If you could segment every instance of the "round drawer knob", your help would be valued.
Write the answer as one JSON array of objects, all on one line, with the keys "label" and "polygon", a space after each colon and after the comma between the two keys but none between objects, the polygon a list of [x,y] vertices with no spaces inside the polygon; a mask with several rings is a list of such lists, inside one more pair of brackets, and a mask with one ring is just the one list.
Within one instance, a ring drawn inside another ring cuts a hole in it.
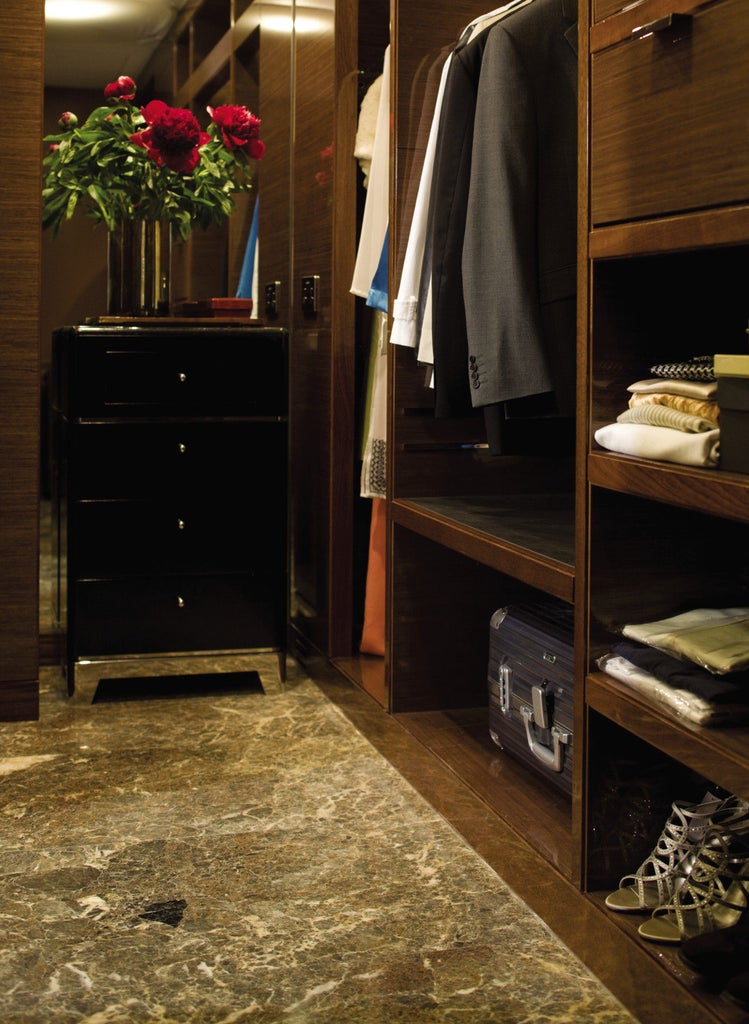
[{"label": "round drawer knob", "polygon": [[185,607],[185,602],[183,597],[179,596],[178,595],[177,600],[177,607],[181,609]]},{"label": "round drawer knob", "polygon": [[181,531],[185,529],[185,524],[184,520],[178,518],[177,523],[177,529]]},{"label": "round drawer knob", "polygon": [[179,454],[185,454],[187,450],[187,448],[185,444],[180,442],[179,444],[178,442],[177,449]]},{"label": "round drawer knob", "polygon": [[179,372],[178,375],[178,381],[181,383],[185,383],[187,380],[187,375],[183,372]]}]

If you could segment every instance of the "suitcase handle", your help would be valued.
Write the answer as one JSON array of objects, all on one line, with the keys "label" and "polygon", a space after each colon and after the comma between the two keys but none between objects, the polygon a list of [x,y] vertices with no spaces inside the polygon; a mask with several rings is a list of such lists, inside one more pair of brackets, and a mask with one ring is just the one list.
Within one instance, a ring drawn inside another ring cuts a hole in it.
[{"label": "suitcase handle", "polygon": [[553,725],[551,729],[552,747],[548,747],[539,741],[531,730],[535,724],[533,709],[524,704],[519,708],[524,721],[528,743],[531,751],[536,758],[548,768],[556,772],[562,772],[564,764],[565,747],[571,739],[571,734]]}]

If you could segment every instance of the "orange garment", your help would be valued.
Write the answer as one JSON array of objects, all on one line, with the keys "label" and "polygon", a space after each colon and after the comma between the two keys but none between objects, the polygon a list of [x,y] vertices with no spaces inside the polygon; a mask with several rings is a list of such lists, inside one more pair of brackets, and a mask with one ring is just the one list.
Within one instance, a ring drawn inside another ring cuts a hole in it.
[{"label": "orange garment", "polygon": [[365,591],[364,618],[360,648],[361,653],[379,655],[385,654],[385,560],[386,538],[386,515],[385,500],[381,498],[372,498],[372,505],[368,565]]}]

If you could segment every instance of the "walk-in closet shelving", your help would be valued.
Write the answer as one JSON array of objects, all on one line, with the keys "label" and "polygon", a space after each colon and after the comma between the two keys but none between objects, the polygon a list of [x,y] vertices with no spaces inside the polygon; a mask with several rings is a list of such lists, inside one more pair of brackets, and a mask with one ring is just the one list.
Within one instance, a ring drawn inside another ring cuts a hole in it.
[{"label": "walk-in closet shelving", "polygon": [[[749,594],[749,477],[706,465],[694,467],[614,453],[599,446],[593,434],[627,408],[629,384],[652,376],[650,366],[704,354],[747,351],[747,281],[749,277],[749,139],[734,119],[747,102],[747,80],[741,69],[749,28],[747,6],[730,1],[682,4],[677,17],[661,0],[625,5],[615,0],[583,0],[580,19],[591,28],[581,35],[581,125],[586,124],[581,165],[581,274],[588,301],[581,304],[580,375],[586,400],[580,425],[578,508],[578,651],[584,683],[585,774],[582,804],[583,891],[648,963],[660,967],[661,1019],[675,1018],[687,998],[689,1019],[734,1022],[746,1016],[680,962],[677,949],[645,941],[636,930],[642,918],[609,912],[604,897],[639,861],[635,843],[613,843],[617,819],[636,833],[650,811],[699,794],[710,784],[749,799],[749,729],[745,726],[708,727],[692,724],[599,670],[597,662],[627,623],[653,620],[694,607],[747,605]],[[642,836],[643,856],[653,837]]]},{"label": "walk-in closet shelving", "polygon": [[[453,419],[435,418],[433,396],[413,351],[391,345],[390,376],[389,495],[388,681],[389,709],[401,723],[459,775],[490,807],[568,880],[575,874],[571,802],[494,744],[489,731],[487,667],[490,617],[497,608],[511,602],[540,600],[572,604],[575,592],[573,439],[551,450],[530,452],[513,438],[506,455],[489,454],[481,413]],[[420,118],[425,72],[468,23],[486,11],[474,1],[445,5],[395,4],[391,24],[393,104],[391,239],[391,289],[395,295],[405,248],[425,136]]]},{"label": "walk-in closet shelving", "polygon": [[[747,10],[733,1],[686,5],[693,33],[683,41],[633,29],[666,19],[671,8],[662,0],[625,5],[616,0],[581,0],[579,118],[579,407],[576,453],[491,455],[480,448],[481,424],[474,420],[435,420],[422,369],[409,350],[392,350],[390,367],[388,688],[390,712],[468,784],[534,853],[573,885],[609,935],[614,959],[600,968],[603,978],[643,1022],[684,1017],[697,1021],[734,1022],[742,1015],[700,984],[671,950],[643,942],[631,920],[606,910],[602,898],[649,851],[674,801],[709,782],[749,798],[749,734],[746,728],[703,728],[680,720],[599,670],[596,661],[624,622],[670,612],[674,603],[746,599],[748,580],[749,478],[717,469],[695,468],[613,454],[593,442],[594,431],[622,411],[628,384],[648,376],[651,364],[705,352],[746,351],[746,289],[749,235],[746,131],[732,121],[746,104],[746,79],[726,56],[744,44]],[[486,680],[489,615],[497,606],[530,597],[574,604],[576,613],[576,777],[571,806],[493,747],[487,735]],[[408,177],[419,162],[415,93],[421,71],[481,9],[474,3],[430,6],[428,21],[419,5],[395,3],[392,20],[394,118],[391,288],[397,287],[414,194]],[[583,935],[564,934],[585,959],[597,958]]]}]

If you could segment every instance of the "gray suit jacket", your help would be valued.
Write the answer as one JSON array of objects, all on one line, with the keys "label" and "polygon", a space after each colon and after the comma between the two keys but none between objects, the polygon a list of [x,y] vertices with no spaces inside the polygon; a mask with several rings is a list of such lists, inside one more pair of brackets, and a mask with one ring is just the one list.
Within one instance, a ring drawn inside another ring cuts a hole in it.
[{"label": "gray suit jacket", "polygon": [[472,405],[479,407],[546,392],[556,393],[558,411],[568,415],[574,407],[577,155],[577,24],[564,16],[564,0],[535,0],[527,7],[508,16],[491,29],[484,51],[476,103],[470,183],[462,257],[462,270],[468,344],[468,368]]}]

